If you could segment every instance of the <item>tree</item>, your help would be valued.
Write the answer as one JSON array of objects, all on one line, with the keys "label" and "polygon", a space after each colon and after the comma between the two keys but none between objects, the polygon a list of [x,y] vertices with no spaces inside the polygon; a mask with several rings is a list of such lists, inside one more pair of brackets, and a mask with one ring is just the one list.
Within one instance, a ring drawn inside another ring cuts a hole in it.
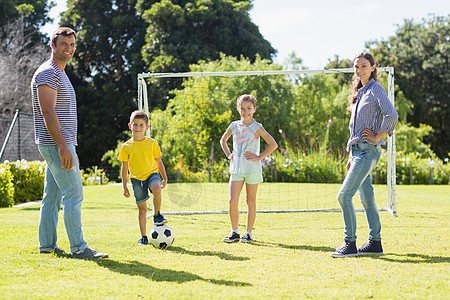
[{"label": "tree", "polygon": [[[236,98],[243,94],[252,94],[258,99],[255,119],[263,124],[265,128],[277,141],[281,150],[293,150],[308,154],[324,145],[327,149],[334,149],[330,153],[339,156],[348,138],[348,112],[344,109],[347,105],[348,85],[343,91],[337,79],[321,74],[315,76],[303,78],[300,86],[290,76],[229,76],[193,77],[186,80],[182,89],[174,91],[175,98],[170,99],[165,111],[157,110],[153,111],[151,117],[152,136],[156,138],[160,144],[165,156],[171,158],[166,162],[168,170],[181,161],[193,171],[205,170],[212,160],[219,165],[224,158],[218,141],[231,121],[240,118],[236,108]],[[254,62],[242,57],[239,59],[223,55],[220,60],[212,62],[201,61],[195,65],[191,65],[190,72],[280,70],[281,66],[272,64],[270,60],[263,60],[257,56]],[[332,137],[326,145],[327,134]],[[344,100],[340,95],[344,93]]]},{"label": "tree", "polygon": [[[43,26],[52,20],[48,15],[49,11],[55,4],[46,0],[2,0],[0,3],[0,28],[15,21],[20,19],[23,24],[23,30],[28,39],[32,41],[33,46],[43,41],[47,42],[46,37],[39,31]],[[0,36],[4,36],[7,32],[1,30]]]},{"label": "tree", "polygon": [[449,42],[450,38],[450,15],[444,16],[430,15],[428,19],[422,19],[421,23],[406,19],[404,24],[398,27],[396,34],[385,41],[376,41],[367,43],[379,64],[395,67],[395,80],[405,97],[413,102],[413,113],[408,116],[407,120],[415,127],[419,127],[423,123],[429,125],[433,128],[433,133],[424,138],[425,142],[430,144],[433,151],[441,158],[448,156],[450,147],[450,112],[449,97],[450,72],[449,68],[450,48]]},{"label": "tree", "polygon": [[[226,36],[230,39],[237,27],[242,26],[238,49],[234,44],[234,51],[255,58],[256,53],[266,50],[264,56],[270,56],[274,51],[258,32],[256,26],[251,23],[247,12],[251,7],[250,1],[172,1],[105,0],[68,0],[68,9],[64,14],[60,25],[72,27],[78,32],[77,47],[73,62],[67,69],[76,90],[79,108],[79,153],[83,168],[99,163],[102,154],[115,146],[117,140],[127,138],[122,134],[127,128],[129,115],[136,107],[135,98],[137,94],[137,74],[144,71],[159,71],[164,69],[154,66],[162,66],[166,70],[188,70],[188,65],[201,59],[216,59],[222,50],[233,49],[220,37],[211,37],[230,31]],[[149,92],[149,97],[152,101],[151,105],[163,108],[167,105],[169,91],[174,88],[163,82],[158,85],[154,84]],[[146,38],[146,31],[151,33],[153,29],[158,31],[154,43],[161,42],[163,46],[149,52],[145,51],[153,41]],[[202,52],[194,58],[207,41],[203,37],[203,31],[207,31],[214,43],[209,43],[208,52]],[[193,21],[210,26],[202,31],[194,31]],[[176,61],[176,65],[184,68],[165,68],[174,65],[166,61]],[[175,26],[163,26],[164,19]],[[192,24],[181,23],[185,18]],[[266,48],[262,47],[257,43],[262,43]],[[243,37],[247,38],[244,45]],[[174,43],[179,38],[179,44]]]},{"label": "tree", "polygon": [[[148,24],[146,36],[146,42],[142,49],[143,59],[151,72],[188,72],[190,64],[195,64],[200,60],[218,60],[221,54],[237,57],[243,56],[254,61],[257,54],[264,59],[269,59],[277,52],[262,36],[257,27],[251,20],[249,16],[249,11],[252,7],[251,1],[225,0],[164,0],[160,1],[145,1],[140,1],[139,6],[145,20]],[[179,86],[178,82],[170,85],[167,81],[160,80],[158,90],[168,91]],[[168,101],[152,92],[150,96],[158,107],[164,108]]]},{"label": "tree", "polygon": [[68,9],[63,15],[60,25],[74,28],[78,32],[77,43],[77,49],[73,61],[67,70],[77,93],[79,124],[79,135],[80,145],[78,149],[82,166],[86,167],[98,164],[103,153],[115,146],[117,139],[126,138],[122,133],[126,129],[130,114],[136,107],[134,100],[137,94],[137,74],[144,71],[140,51],[144,42],[146,25],[136,12],[136,0],[68,0]]},{"label": "tree", "polygon": [[49,58],[50,53],[49,48],[41,44],[33,44],[32,39],[25,32],[23,18],[19,18],[14,21],[3,26],[2,29],[5,35],[0,36],[0,67],[0,84],[3,88],[0,89],[0,117],[5,118],[11,118],[16,110],[28,112],[32,112],[30,89],[30,82],[35,71],[43,61]]}]

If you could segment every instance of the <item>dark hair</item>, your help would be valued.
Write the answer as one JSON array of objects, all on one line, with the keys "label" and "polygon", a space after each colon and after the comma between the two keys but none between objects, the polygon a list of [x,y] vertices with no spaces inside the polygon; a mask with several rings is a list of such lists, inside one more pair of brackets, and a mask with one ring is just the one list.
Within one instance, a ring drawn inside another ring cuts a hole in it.
[{"label": "dark hair", "polygon": [[130,117],[130,124],[134,122],[135,119],[143,119],[148,126],[149,120],[148,114],[143,111],[137,110],[133,112]]},{"label": "dark hair", "polygon": [[[363,86],[361,80],[355,77],[355,78],[352,82],[352,94],[348,97],[349,105],[348,109],[351,110],[352,105],[356,102],[358,89],[359,89]],[[353,64],[357,58],[364,58],[369,61],[369,62],[371,66],[375,65],[375,61],[373,57],[369,52],[364,51],[359,53],[358,53],[353,60]],[[377,69],[375,68],[372,72],[369,80],[373,78],[374,80],[378,82],[378,80]]]},{"label": "dark hair", "polygon": [[77,36],[75,31],[72,29],[68,27],[61,27],[54,31],[54,32],[52,36],[52,42],[56,47],[56,42],[58,38],[60,35],[64,36],[68,36],[73,35],[76,41]]}]

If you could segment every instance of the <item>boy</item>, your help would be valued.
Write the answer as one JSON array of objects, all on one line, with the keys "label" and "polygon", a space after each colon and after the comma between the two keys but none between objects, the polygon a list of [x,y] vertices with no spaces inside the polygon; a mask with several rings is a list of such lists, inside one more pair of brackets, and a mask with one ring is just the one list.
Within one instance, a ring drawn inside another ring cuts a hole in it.
[{"label": "boy", "polygon": [[[146,202],[149,198],[148,189],[153,195],[154,217],[154,224],[160,226],[169,222],[160,214],[161,202],[161,190],[167,185],[167,177],[164,165],[161,159],[161,152],[156,140],[146,137],[145,133],[149,126],[148,124],[149,120],[148,115],[142,111],[134,111],[130,117],[129,127],[132,132],[132,137],[121,146],[118,160],[122,161],[121,175],[123,187],[123,195],[128,198],[130,193],[127,187],[127,183],[128,173],[130,173],[130,178],[132,185],[135,199],[138,209],[138,216],[141,238],[138,242],[139,245],[148,245],[148,240],[146,230],[147,203]],[[161,182],[160,175],[163,177]]]}]

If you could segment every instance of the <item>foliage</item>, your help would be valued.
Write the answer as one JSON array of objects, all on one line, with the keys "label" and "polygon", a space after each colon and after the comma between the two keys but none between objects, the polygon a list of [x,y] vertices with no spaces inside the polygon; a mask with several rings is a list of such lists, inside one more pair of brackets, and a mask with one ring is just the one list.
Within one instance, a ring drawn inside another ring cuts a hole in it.
[{"label": "foliage", "polygon": [[343,176],[343,168],[346,164],[341,160],[336,159],[332,156],[324,155],[318,152],[307,155],[303,153],[292,151],[287,151],[283,153],[277,152],[262,161],[264,182],[295,182],[328,183],[338,183],[342,182]]},{"label": "foliage", "polygon": [[118,156],[119,158],[120,149],[124,141],[118,139],[116,148],[113,149],[106,152],[103,156],[101,160],[106,163],[110,166],[106,169],[105,175],[113,181],[121,181],[121,166],[122,164],[120,160],[119,162]]},{"label": "foliage", "polygon": [[[396,157],[396,180],[397,184],[450,184],[450,165],[447,160],[449,159],[441,160],[433,153],[429,156],[423,154],[418,152],[414,153],[407,153],[397,152]],[[387,156],[384,150],[380,160],[380,161],[374,170],[374,174],[377,183],[386,183],[386,176]]]},{"label": "foliage", "polygon": [[[275,139],[279,143],[281,150],[290,147],[294,149],[300,148],[306,153],[313,152],[322,147],[324,152],[338,157],[348,138],[346,100],[348,88],[340,86],[337,79],[321,75],[311,77],[273,76],[226,76],[193,77],[185,80],[182,90],[173,90],[174,98],[170,100],[165,111],[154,110],[151,115],[151,133],[159,142],[165,156],[169,158],[169,166],[174,167],[170,160],[177,162],[182,158],[184,164],[188,165],[193,171],[206,170],[223,159],[223,153],[218,141],[230,122],[240,118],[236,108],[235,98],[245,93],[254,95],[258,100],[255,117]],[[234,71],[261,71],[278,70],[282,67],[257,57],[253,63],[248,59],[223,56],[219,61],[209,62],[202,61],[196,65],[191,65],[191,72]]]},{"label": "foliage", "polygon": [[[64,14],[60,24],[74,28],[78,32],[77,47],[73,63],[66,69],[77,93],[79,122],[79,143],[78,152],[83,167],[99,164],[101,154],[115,147],[117,139],[125,140],[123,133],[128,122],[129,115],[136,107],[135,99],[137,87],[137,74],[147,70],[157,71],[156,65],[164,65],[166,60],[171,62],[174,52],[148,53],[142,58],[141,47],[155,43],[165,49],[177,46],[165,38],[170,36],[181,37],[186,35],[186,29],[193,27],[186,23],[177,26],[165,27],[157,29],[158,40],[146,40],[146,32],[154,32],[147,26],[157,26],[154,22],[146,23],[154,11],[169,11],[183,1],[149,1],[123,0],[102,0],[82,1],[68,0],[68,9]],[[208,24],[208,30],[216,31],[221,30],[226,31],[230,28],[245,28],[253,26],[253,33],[257,32],[255,25],[250,22],[247,11],[251,7],[248,1],[231,5],[232,1],[214,1],[214,5],[205,1],[202,5],[199,1],[193,2],[185,1],[183,14],[190,14],[188,8],[192,6],[193,20],[200,23],[204,22]],[[192,35],[181,42],[176,51],[182,53],[177,58],[177,63],[186,66],[200,59],[216,58],[220,50],[226,52],[228,45],[215,43],[212,47],[216,56],[212,57],[207,53],[196,52],[206,44],[203,39],[195,39]],[[162,83],[158,86],[153,85],[149,93],[152,107],[166,107],[168,91],[179,84],[171,85]],[[246,47],[241,47],[243,43],[239,40],[239,48],[235,48],[238,54],[242,52],[252,57],[259,52],[262,44],[273,50],[261,36],[247,36]],[[156,18],[170,17],[167,22],[179,23],[180,19],[166,14],[152,15]],[[182,49],[188,48],[201,56],[193,57]],[[228,13],[234,13],[235,17],[221,14],[226,8]],[[231,22],[219,22],[223,18]],[[215,20],[219,23],[214,25]]]},{"label": "foliage", "polygon": [[417,128],[422,123],[432,126],[434,132],[427,136],[424,140],[439,157],[443,158],[447,157],[450,146],[449,124],[450,114],[448,87],[450,80],[449,64],[450,46],[448,42],[450,38],[450,30],[449,21],[450,15],[442,16],[430,15],[420,21],[406,20],[403,25],[399,26],[395,35],[384,41],[376,41],[367,43],[379,64],[395,67],[395,80],[407,99],[413,102],[413,113],[409,115],[407,121]]},{"label": "foliage", "polygon": [[29,161],[22,160],[20,161],[12,162],[9,164],[11,169],[10,169],[13,176],[14,190],[15,188],[14,197],[14,203],[22,203],[31,201],[35,201],[42,198],[45,176],[45,163],[40,161]]},{"label": "foliage", "polygon": [[136,11],[136,0],[104,0],[80,1],[68,0],[68,9],[63,15],[60,25],[72,27],[78,32],[77,49],[72,63],[66,68],[77,94],[79,124],[78,128],[80,145],[77,149],[82,167],[97,165],[101,159],[101,155],[115,146],[117,140],[126,138],[121,134],[126,128],[130,113],[135,109],[136,105],[133,100],[136,96],[137,86],[136,82],[137,74],[144,71],[140,50],[144,43],[145,29],[146,25]]},{"label": "foliage", "polygon": [[[249,12],[253,5],[251,1],[215,0],[194,0],[188,1],[165,0],[161,1],[139,1],[138,5],[144,19],[148,24],[145,44],[142,49],[142,55],[151,72],[188,72],[190,64],[195,64],[200,60],[218,60],[222,54],[238,57],[241,55],[254,61],[257,55],[268,60],[277,51],[262,36],[258,28],[250,19]],[[164,109],[167,103],[169,91],[181,86],[178,80],[158,80],[153,84],[154,88],[149,90],[149,97],[152,101],[152,105]]]},{"label": "foliage", "polygon": [[29,37],[31,45],[35,46],[41,43],[41,40],[47,41],[47,40],[40,31],[43,26],[53,21],[48,15],[51,8],[55,6],[54,2],[47,0],[2,0],[0,3],[0,37],[4,37],[8,32],[4,26],[13,23],[18,20],[23,20],[25,35]]},{"label": "foliage", "polygon": [[10,165],[6,163],[2,164],[0,164],[0,208],[3,207],[9,207],[13,205],[14,203],[14,190],[13,179],[14,179],[10,169],[11,169]]},{"label": "foliage", "polygon": [[97,167],[92,167],[84,170],[80,170],[81,174],[82,182],[84,186],[93,185],[98,185],[107,184],[109,180],[108,179],[104,170]]},{"label": "foliage", "polygon": [[32,112],[30,96],[30,82],[35,71],[44,60],[49,58],[49,51],[43,44],[33,44],[30,34],[26,33],[23,16],[12,22],[6,24],[0,29],[4,32],[0,36],[0,85],[7,88],[0,89],[0,118],[11,118],[17,109],[26,112]]}]

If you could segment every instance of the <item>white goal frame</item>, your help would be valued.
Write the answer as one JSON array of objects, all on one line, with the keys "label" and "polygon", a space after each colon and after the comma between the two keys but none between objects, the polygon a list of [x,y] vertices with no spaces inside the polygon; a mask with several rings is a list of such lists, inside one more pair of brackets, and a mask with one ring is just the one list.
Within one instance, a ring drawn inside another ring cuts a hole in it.
[{"label": "white goal frame", "polygon": [[[339,69],[305,70],[285,70],[263,71],[245,71],[223,72],[199,72],[165,73],[152,73],[150,72],[138,74],[138,109],[149,113],[146,78],[178,77],[214,76],[254,76],[277,75],[319,74],[354,73],[353,68],[341,68]],[[396,189],[396,164],[395,141],[395,130],[392,135],[387,137],[387,154],[388,158],[387,173],[387,206],[383,208],[378,209],[382,211],[387,211],[393,216],[397,216]],[[394,105],[394,67],[378,67],[377,71],[388,72],[388,88],[387,95],[393,105]],[[266,211],[269,212],[291,212],[285,210],[281,211]],[[322,210],[311,210],[314,211],[331,211],[326,209]],[[301,211],[310,211],[308,210],[293,210],[292,212]],[[148,129],[147,136],[151,135]],[[213,213],[211,212],[197,212],[200,213]],[[265,211],[257,211],[260,212],[267,212]]]}]

